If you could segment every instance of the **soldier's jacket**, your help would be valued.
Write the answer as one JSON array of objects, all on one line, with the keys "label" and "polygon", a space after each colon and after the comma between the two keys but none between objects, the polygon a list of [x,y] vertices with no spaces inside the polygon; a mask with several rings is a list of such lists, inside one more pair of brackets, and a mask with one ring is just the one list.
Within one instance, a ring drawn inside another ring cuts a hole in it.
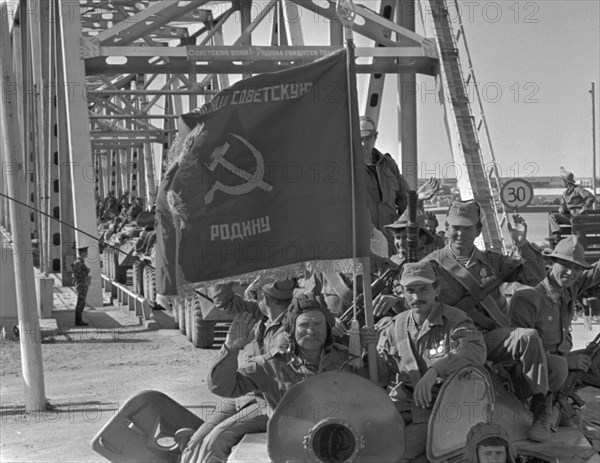
[{"label": "soldier's jacket", "polygon": [[[400,313],[388,322],[381,330],[377,346],[379,383],[387,386],[392,400],[396,402],[400,411],[413,411],[413,421],[420,422],[416,417],[419,413],[412,400],[412,389],[429,368],[434,368],[440,378],[446,378],[459,369],[469,365],[478,366],[484,363],[487,355],[485,342],[480,331],[476,329],[471,319],[462,310],[437,302],[432,313],[419,329],[415,325],[411,310]],[[426,420],[430,409],[422,418]]]},{"label": "soldier's jacket", "polygon": [[588,210],[591,208],[595,201],[595,196],[590,192],[581,186],[575,186],[571,191],[567,190],[564,191],[561,198],[561,204],[559,211],[567,215],[579,214]]},{"label": "soldier's jacket", "polygon": [[89,283],[88,278],[90,271],[89,267],[87,267],[83,259],[79,257],[72,263],[72,268],[74,284],[77,290],[83,289],[87,289],[89,287]]},{"label": "soldier's jacket", "polygon": [[222,397],[239,397],[252,391],[260,391],[267,402],[269,417],[279,401],[291,386],[317,373],[335,370],[339,370],[349,358],[347,349],[334,343],[324,354],[317,369],[313,369],[303,363],[302,359],[294,355],[275,353],[254,357],[247,366],[238,368],[238,351],[229,351],[224,345],[212,364],[208,379],[209,390]]},{"label": "soldier's jacket", "polygon": [[376,149],[373,149],[374,155],[376,159],[373,169],[366,167],[366,172],[367,206],[373,223],[380,231],[386,225],[394,222],[407,207],[407,193],[409,189],[407,182],[401,174],[397,164],[389,154],[383,154]]},{"label": "soldier's jacket", "polygon": [[542,282],[534,287],[518,287],[510,301],[509,315],[513,325],[525,328],[533,328],[537,330],[546,351],[550,353],[564,355],[571,351],[573,344],[570,328],[574,310],[573,306],[577,298],[581,296],[587,289],[600,284],[600,260],[594,264],[593,268],[582,273],[572,286],[565,290],[561,290],[550,277],[545,278]]},{"label": "soldier's jacket", "polygon": [[[473,253],[466,266],[467,270],[476,278],[480,285],[484,284],[518,264],[518,260],[492,251],[483,252],[475,247]],[[546,274],[544,261],[540,252],[532,247],[529,242],[518,248],[521,256],[522,268],[506,282],[512,282],[516,281],[529,285],[535,285],[544,279]],[[457,280],[456,275],[452,275],[441,267],[439,282],[440,288],[439,301],[452,306],[466,297],[469,292]],[[457,261],[456,256],[448,245],[424,257],[421,261],[436,261],[443,267],[445,261]],[[491,295],[501,309],[506,308],[506,303],[498,288]]]}]

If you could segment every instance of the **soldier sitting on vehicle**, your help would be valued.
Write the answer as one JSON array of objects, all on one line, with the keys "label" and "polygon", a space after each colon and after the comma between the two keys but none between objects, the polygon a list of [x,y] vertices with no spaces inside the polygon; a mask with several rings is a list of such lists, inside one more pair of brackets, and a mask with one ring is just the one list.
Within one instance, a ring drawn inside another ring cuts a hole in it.
[{"label": "soldier sitting on vehicle", "polygon": [[[553,261],[548,276],[540,283],[533,287],[519,287],[511,299],[509,314],[514,325],[537,330],[546,353],[549,383],[549,393],[534,395],[531,400],[532,406],[540,410],[528,437],[537,441],[545,441],[551,438],[550,430],[553,394],[561,388],[567,377],[569,370],[580,370],[587,372],[591,365],[591,359],[580,351],[572,351],[573,342],[571,332],[575,301],[588,289],[600,284],[600,260],[590,267],[585,260],[584,249],[575,236],[571,235],[558,243],[548,258]],[[561,424],[570,424],[566,415]],[[597,372],[600,365],[596,365]]]},{"label": "soldier sitting on vehicle", "polygon": [[[266,431],[267,418],[265,414],[266,405],[262,396],[252,392],[238,399],[225,398],[205,422],[191,438],[183,455],[183,462],[206,461],[225,461],[231,450],[247,433]],[[246,294],[251,294],[252,300],[245,300],[233,292],[233,284],[216,285],[213,297],[215,307],[231,314],[249,313],[257,323],[254,328],[254,339],[243,349],[247,360],[257,355],[267,354],[278,347],[277,340],[278,336],[284,329],[284,319],[293,297],[295,282],[291,280],[277,281],[261,285],[260,279],[256,279],[246,290]]]},{"label": "soldier sitting on vehicle", "polygon": [[[527,239],[527,225],[520,216],[515,216],[515,226],[510,226],[510,233],[521,257],[521,261],[492,251],[480,252],[474,245],[475,239],[482,231],[479,205],[472,201],[454,201],[446,216],[446,229],[449,242],[445,247],[426,256],[422,261],[436,261],[440,267],[440,301],[461,308],[471,317],[483,334],[487,349],[487,359],[493,363],[518,361],[522,370],[521,381],[525,382],[525,387],[538,397],[546,396],[549,390],[549,382],[545,352],[542,342],[536,330],[512,327],[507,315],[507,302],[498,289],[502,282],[518,282],[530,285],[538,284],[545,276],[545,265],[541,253],[530,245]],[[535,420],[540,420],[542,411],[535,402],[532,407]]]},{"label": "soldier sitting on vehicle", "polygon": [[433,263],[405,263],[400,280],[409,309],[382,323],[377,347],[379,376],[380,383],[387,386],[390,397],[405,420],[405,452],[400,461],[405,462],[425,454],[427,437],[428,421],[439,390],[439,382],[461,368],[469,365],[480,366],[486,361],[486,347],[482,335],[475,327],[472,321],[463,311],[437,301],[440,289]]},{"label": "soldier sitting on vehicle", "polygon": [[[244,367],[238,368],[238,355],[240,350],[253,341],[255,321],[251,313],[243,313],[236,315],[228,332],[225,343],[211,367],[208,382],[211,391],[223,397],[239,397],[258,390],[265,398],[266,406],[262,414],[265,426],[267,419],[265,415],[270,415],[281,398],[290,387],[310,376],[324,371],[339,370],[346,364],[349,358],[347,348],[333,343],[331,330],[334,322],[332,314],[309,295],[300,295],[294,299],[285,316],[285,332],[278,336],[277,346],[264,355],[256,356]],[[227,455],[210,452],[205,442],[200,451],[191,456],[187,450],[182,457],[182,462],[220,462],[226,460]]]},{"label": "soldier sitting on vehicle", "polygon": [[498,424],[494,423],[479,423],[472,427],[469,432],[463,453],[464,463],[515,463],[517,456],[517,452],[506,430]]},{"label": "soldier sitting on vehicle", "polygon": [[[409,215],[407,210],[394,223],[386,225],[383,229],[393,238],[394,246],[397,253],[390,258],[391,262],[399,267],[408,261],[408,233]],[[386,295],[382,295],[380,301],[374,301],[373,308],[373,313],[376,318],[385,316],[391,308],[396,314],[404,310],[402,291],[399,287],[398,279],[394,278],[390,291],[392,294]],[[418,235],[418,241],[416,245],[416,249],[417,259],[421,259],[427,254],[426,250],[433,242],[434,238],[425,226],[424,215],[418,211],[417,215]]]},{"label": "soldier sitting on vehicle", "polygon": [[[346,311],[353,303],[352,281],[349,276],[339,273],[314,273],[307,282],[305,289],[319,298],[321,297],[329,309],[338,317]],[[395,268],[402,265],[407,259],[407,240],[408,212],[406,210],[396,222],[387,225],[383,228],[393,240],[397,254],[393,255],[385,264],[380,264],[381,268]],[[384,316],[392,309],[396,314],[404,309],[397,295],[392,294],[393,290],[392,283],[383,291],[374,297],[373,304],[373,312],[376,317]],[[423,214],[417,213],[417,223],[419,227],[417,250],[419,258],[425,256],[425,247],[433,242],[433,238],[424,225]],[[357,287],[362,288],[360,281]]]},{"label": "soldier sitting on vehicle", "polygon": [[558,212],[551,213],[549,217],[549,225],[552,236],[552,241],[556,244],[562,239],[561,230],[561,225],[566,225],[571,226],[573,217],[586,214],[592,207],[595,201],[595,196],[583,187],[576,184],[574,174],[565,170],[561,167],[561,176],[566,190],[562,193],[561,202]]}]

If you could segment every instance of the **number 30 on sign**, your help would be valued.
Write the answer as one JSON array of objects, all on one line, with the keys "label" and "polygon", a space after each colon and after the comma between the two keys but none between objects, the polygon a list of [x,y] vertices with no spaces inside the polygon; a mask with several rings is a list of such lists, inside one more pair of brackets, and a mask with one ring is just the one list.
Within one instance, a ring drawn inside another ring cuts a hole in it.
[{"label": "number 30 on sign", "polygon": [[519,209],[529,205],[533,198],[533,188],[530,183],[522,179],[513,179],[505,182],[500,191],[500,196],[502,203],[508,208]]}]

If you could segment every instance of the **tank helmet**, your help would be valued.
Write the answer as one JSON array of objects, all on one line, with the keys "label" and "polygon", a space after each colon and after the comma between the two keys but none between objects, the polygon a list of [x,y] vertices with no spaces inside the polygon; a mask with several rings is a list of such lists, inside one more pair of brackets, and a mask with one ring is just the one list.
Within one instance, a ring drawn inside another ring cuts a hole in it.
[{"label": "tank helmet", "polygon": [[515,463],[517,456],[516,449],[511,440],[506,430],[500,425],[496,423],[486,423],[482,422],[475,425],[471,428],[468,434],[464,450],[464,463],[478,463],[477,448],[484,440],[491,438],[498,438],[505,442],[507,451],[507,461],[511,463]]},{"label": "tank helmet", "polygon": [[299,315],[306,312],[315,311],[323,313],[327,324],[327,336],[324,345],[327,349],[333,342],[333,338],[332,329],[335,325],[335,316],[325,307],[311,294],[303,293],[293,298],[292,302],[288,308],[283,320],[283,326],[285,331],[290,334],[295,349],[295,329],[296,321]]}]

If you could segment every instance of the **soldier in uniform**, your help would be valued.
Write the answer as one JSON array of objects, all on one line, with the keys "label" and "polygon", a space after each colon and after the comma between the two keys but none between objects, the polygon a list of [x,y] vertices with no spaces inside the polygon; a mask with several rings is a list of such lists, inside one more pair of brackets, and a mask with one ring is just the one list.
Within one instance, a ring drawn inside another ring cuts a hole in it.
[{"label": "soldier in uniform", "polygon": [[[211,367],[208,380],[209,387],[212,392],[223,397],[239,397],[250,392],[259,391],[266,401],[266,413],[269,417],[283,395],[291,386],[319,372],[341,369],[349,358],[347,348],[333,343],[332,332],[334,317],[328,310],[321,306],[317,300],[308,295],[300,295],[294,299],[286,314],[284,324],[285,330],[283,338],[288,342],[278,342],[277,347],[266,354],[252,358],[247,366],[238,368],[238,353],[253,340],[253,314],[243,313],[236,315],[229,330],[223,347]],[[219,462],[227,460],[225,456],[207,452],[204,444],[198,456],[193,459],[181,460],[187,462]]]},{"label": "soldier in uniform", "polygon": [[[515,217],[516,227],[510,227],[511,237],[521,256],[521,262],[513,258],[491,251],[481,252],[474,245],[475,238],[481,233],[482,227],[479,205],[474,201],[455,201],[449,208],[446,219],[446,235],[450,241],[445,247],[426,256],[422,261],[436,261],[440,268],[440,301],[450,305],[455,305],[468,296],[473,296],[478,304],[467,312],[483,334],[487,349],[487,358],[492,362],[518,361],[522,370],[521,381],[527,383],[523,386],[534,394],[535,400],[530,404],[535,420],[542,419],[543,399],[540,404],[540,398],[545,397],[554,384],[549,384],[547,361],[542,341],[535,329],[519,328],[510,327],[510,322],[507,315],[507,303],[497,288],[488,294],[483,292],[482,285],[489,281],[496,279],[533,285],[539,283],[545,276],[545,267],[543,258],[540,252],[531,246],[526,237],[526,225],[520,216]],[[530,437],[535,437],[535,429],[532,425]]]},{"label": "soldier in uniform", "polygon": [[[266,405],[263,396],[252,391],[240,398],[225,398],[201,427],[191,437],[182,456],[182,463],[188,463],[198,461],[226,461],[233,447],[248,433],[265,432],[267,424]],[[285,329],[284,323],[287,310],[292,301],[295,284],[294,280],[281,280],[260,285],[259,278],[245,291],[252,297],[248,301],[233,292],[232,284],[216,285],[213,297],[216,308],[231,314],[251,314],[254,321],[258,320],[253,329],[254,333],[252,341],[244,347],[244,354],[247,361],[258,355],[263,355],[280,348],[278,337]]]},{"label": "soldier in uniform", "polygon": [[574,174],[563,170],[561,176],[566,189],[563,193],[561,199],[561,203],[558,211],[549,215],[549,225],[553,241],[556,243],[562,239],[560,225],[571,225],[573,217],[584,214],[591,210],[595,200],[595,196],[583,187],[576,184]]},{"label": "soldier in uniform", "polygon": [[516,449],[507,432],[503,427],[495,423],[482,423],[474,425],[469,432],[463,453],[464,463],[516,463],[517,455]]},{"label": "soldier in uniform", "polygon": [[[360,130],[363,156],[366,168],[367,205],[373,225],[381,231],[384,226],[393,222],[404,212],[408,204],[408,194],[409,188],[408,184],[402,175],[397,164],[389,153],[384,154],[375,148],[378,134],[374,120],[367,116],[360,116]],[[431,178],[418,189],[418,197],[421,202],[432,198],[440,188],[440,182],[435,178]],[[393,254],[393,242],[388,238],[389,254]]]},{"label": "soldier in uniform", "polygon": [[88,247],[80,247],[76,250],[78,251],[78,256],[72,264],[73,278],[75,288],[77,292],[77,300],[75,310],[75,326],[88,326],[88,323],[84,322],[82,318],[82,314],[85,307],[86,296],[91,282],[90,270],[85,263],[85,259],[88,254]]},{"label": "soldier in uniform", "polygon": [[[407,248],[408,250],[407,232],[409,221],[408,211],[406,211],[393,223],[385,225],[384,229],[393,239],[396,252],[397,253],[390,258],[396,265],[400,265],[407,260]],[[434,237],[425,225],[425,215],[419,212],[417,214],[418,233],[417,258],[421,260],[427,253],[427,248],[432,245],[434,241]]]},{"label": "soldier in uniform", "polygon": [[[587,289],[600,284],[600,260],[590,267],[585,260],[584,249],[572,234],[558,243],[549,257],[553,261],[548,276],[540,283],[533,287],[518,288],[511,300],[509,314],[514,325],[529,328],[536,329],[542,341],[546,354],[550,378],[554,378],[550,392],[544,401],[537,399],[539,403],[544,405],[542,418],[535,423],[535,440],[547,440],[551,437],[550,430],[550,422],[553,391],[558,391],[566,379],[569,370],[582,370],[587,372],[591,365],[591,359],[579,351],[572,351],[571,323],[574,312],[574,303]],[[563,424],[569,424],[567,420],[563,420]]]},{"label": "soldier in uniform", "polygon": [[459,369],[469,365],[478,366],[484,363],[486,356],[486,347],[482,335],[475,327],[472,321],[463,311],[436,301],[440,290],[436,271],[431,263],[405,263],[400,281],[404,291],[406,304],[409,309],[388,320],[381,329],[377,346],[379,377],[380,382],[388,388],[389,394],[405,421],[405,452],[401,461],[409,461],[425,453],[428,421],[439,389],[439,379],[446,378]]}]

